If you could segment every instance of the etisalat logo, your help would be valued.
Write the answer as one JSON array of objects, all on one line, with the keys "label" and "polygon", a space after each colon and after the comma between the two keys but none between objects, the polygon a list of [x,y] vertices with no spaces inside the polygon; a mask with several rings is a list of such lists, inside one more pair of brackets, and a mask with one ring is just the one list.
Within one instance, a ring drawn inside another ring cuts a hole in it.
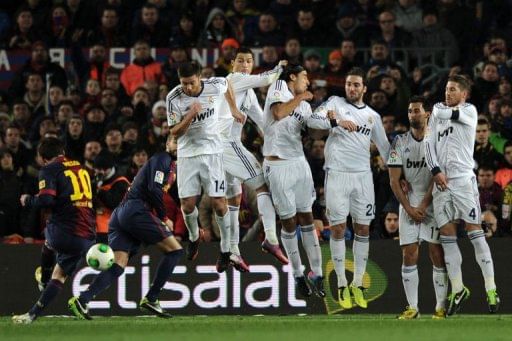
[{"label": "etisalat logo", "polygon": [[[191,267],[180,265],[175,268],[173,277],[164,286],[160,302],[162,307],[168,309],[176,309],[196,306],[202,309],[234,309],[248,307],[256,309],[298,309],[304,312],[308,312],[310,299],[304,300],[296,293],[293,274],[290,266],[263,264],[251,265],[251,273],[241,274],[235,270],[218,274],[214,265],[204,265],[198,264]],[[137,309],[137,301],[148,291],[154,273],[150,273],[150,259],[149,255],[143,255],[140,262],[126,267],[123,275],[118,279],[115,294],[115,299],[105,300],[98,298],[89,303],[89,309],[110,309],[115,306],[129,310]],[[337,277],[330,255],[329,244],[323,244],[322,249],[326,296],[323,300],[326,314],[335,314],[345,311],[338,302],[337,283]],[[364,295],[369,302],[376,300],[384,293],[387,287],[387,277],[377,264],[368,259],[366,271],[363,277],[363,287],[367,288]],[[75,296],[86,290],[98,272],[88,267],[84,267],[77,272],[73,279],[72,290]],[[347,248],[345,265],[348,279],[354,270],[353,256],[351,250]],[[167,296],[172,292],[172,300]],[[163,293],[168,290],[168,294]]]}]

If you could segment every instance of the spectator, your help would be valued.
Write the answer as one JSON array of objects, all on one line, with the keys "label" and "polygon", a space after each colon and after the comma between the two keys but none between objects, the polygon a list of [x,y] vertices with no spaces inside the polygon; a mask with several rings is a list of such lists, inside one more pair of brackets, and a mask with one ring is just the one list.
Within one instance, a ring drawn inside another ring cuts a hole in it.
[{"label": "spectator", "polygon": [[145,3],[140,12],[140,21],[133,26],[130,40],[132,44],[136,44],[137,42],[144,41],[148,43],[148,46],[155,47],[167,47],[169,43],[170,32],[167,25],[164,24],[161,19],[158,7],[150,3]]},{"label": "spectator", "polygon": [[13,123],[18,127],[20,132],[20,136],[22,140],[27,140],[28,135],[32,122],[30,119],[31,115],[28,104],[21,99],[19,99],[14,102],[12,111],[13,113]]},{"label": "spectator", "polygon": [[297,12],[295,23],[292,26],[288,33],[288,36],[298,37],[299,41],[302,46],[314,46],[318,47],[326,45],[326,35],[322,33],[317,24],[315,16],[311,8],[306,7],[301,9]]},{"label": "spectator", "polygon": [[490,166],[497,169],[503,158],[501,154],[493,147],[489,140],[490,134],[491,133],[489,121],[485,119],[479,119],[477,123],[476,132],[476,137],[474,153],[474,158],[478,166]]},{"label": "spectator", "polygon": [[86,141],[95,140],[99,141],[104,134],[106,114],[104,110],[101,106],[95,105],[91,105],[85,109],[85,118],[84,127],[85,139]]},{"label": "spectator", "polygon": [[0,151],[0,238],[6,236],[13,234],[23,235],[20,228],[19,214],[21,210],[19,199],[22,193],[22,182],[20,178],[16,173],[11,152],[5,148],[1,148]]},{"label": "spectator", "polygon": [[498,93],[499,83],[500,80],[498,70],[498,66],[493,62],[488,61],[483,64],[483,68],[480,76],[476,78],[475,83],[473,88],[473,92],[472,99],[477,108],[481,108],[492,96]]},{"label": "spectator", "polygon": [[227,18],[232,22],[235,28],[235,32],[236,36],[241,43],[245,43],[246,37],[251,37],[256,31],[258,23],[258,19],[259,13],[258,11],[250,7],[249,0],[232,0],[232,7],[226,13]]},{"label": "spectator", "polygon": [[303,57],[301,51],[301,45],[299,39],[296,37],[290,37],[286,39],[285,46],[283,53],[280,59],[282,60],[286,60],[290,63],[295,64],[302,64],[303,62]]},{"label": "spectator", "polygon": [[129,98],[121,83],[120,79],[122,70],[110,66],[105,72],[105,78],[104,87],[114,90],[119,102],[128,102]]},{"label": "spectator", "polygon": [[391,11],[385,10],[379,14],[378,18],[379,26],[379,30],[374,36],[372,40],[379,40],[384,41],[387,45],[389,49],[398,48],[409,47],[411,42],[411,35],[407,32],[400,28],[396,27],[396,19],[395,14]]},{"label": "spectator", "polygon": [[141,40],[136,42],[133,47],[135,51],[135,57],[132,63],[124,68],[121,74],[120,80],[126,92],[130,96],[132,96],[137,88],[143,85],[144,81],[151,80],[158,82],[160,82],[162,77],[161,64],[157,62],[151,57],[149,44],[145,41]]},{"label": "spectator", "polygon": [[[412,32],[412,47],[419,49],[416,54],[420,65],[426,62],[432,62],[438,65],[442,65],[446,67],[450,66],[459,60],[459,50],[455,38],[451,32],[438,23],[438,13],[434,10],[425,10],[423,13],[423,26],[419,29]],[[434,49],[434,51],[429,51],[428,49]],[[435,51],[440,49],[442,51]]]},{"label": "spectator", "polygon": [[106,113],[109,121],[115,121],[120,114],[118,104],[119,101],[116,95],[114,90],[109,88],[104,88],[101,92],[100,104]]},{"label": "spectator", "polygon": [[86,143],[84,150],[83,157],[84,158],[80,158],[84,160],[83,164],[89,173],[90,177],[94,179],[94,161],[98,154],[102,151],[102,147],[100,142],[96,140],[91,140]]},{"label": "spectator", "polygon": [[27,61],[16,73],[13,78],[9,91],[9,96],[12,98],[21,98],[25,92],[24,88],[29,75],[35,73],[39,74],[44,82],[48,81],[52,84],[60,86],[65,92],[67,89],[67,76],[63,68],[57,64],[50,61],[46,47],[43,42],[37,41],[32,46],[32,50],[31,57]]},{"label": "spectator", "polygon": [[232,70],[232,62],[236,56],[236,52],[240,45],[235,39],[231,38],[226,38],[222,43],[220,51],[221,55],[217,61],[216,61],[214,70],[216,76],[222,77],[226,77]]},{"label": "spectator", "polygon": [[152,115],[151,120],[142,127],[140,137],[139,145],[143,146],[148,153],[153,154],[159,151],[163,151],[165,146],[165,142],[167,138],[167,134],[164,134],[163,127],[162,128],[163,123],[167,121],[167,116],[166,105],[165,101],[161,100],[153,104],[152,111]]},{"label": "spectator", "polygon": [[308,74],[308,78],[311,84],[314,84],[314,81],[318,79],[326,79],[320,62],[321,57],[319,53],[313,49],[309,49],[304,54],[304,62],[303,64]]},{"label": "spectator", "polygon": [[259,73],[273,69],[278,62],[279,60],[279,56],[276,47],[271,45],[267,45],[262,47],[262,58],[260,62],[259,68],[255,69],[255,73]]},{"label": "spectator", "polygon": [[23,97],[23,99],[28,106],[31,113],[31,118],[34,119],[46,114],[46,94],[44,90],[44,82],[39,73],[32,73],[28,75],[25,86],[26,91]]},{"label": "spectator", "polygon": [[93,8],[94,2],[81,0],[65,0],[69,14],[69,21],[71,25],[69,29],[72,32],[76,30],[83,30],[87,31],[93,28],[96,22],[94,14],[95,9]]},{"label": "spectator", "polygon": [[357,61],[356,56],[357,53],[356,48],[355,41],[351,39],[344,39],[341,43],[341,49],[340,47],[342,58],[342,70],[343,76],[350,70],[354,67],[362,65]]},{"label": "spectator", "polygon": [[512,95],[511,78],[505,77],[501,77],[499,84],[499,88],[498,93],[501,98],[510,100],[512,99]]},{"label": "spectator", "polygon": [[491,238],[496,235],[500,236],[501,234],[498,230],[498,220],[496,216],[493,212],[489,211],[486,211],[482,212],[482,227],[485,233],[486,238]]},{"label": "spectator", "polygon": [[21,172],[22,175],[26,168],[33,158],[32,152],[21,142],[20,135],[20,129],[15,124],[11,124],[6,130],[4,138],[4,145],[10,153],[12,157],[15,172]]},{"label": "spectator", "polygon": [[110,66],[105,45],[101,43],[94,43],[89,50],[89,59],[88,61],[83,57],[82,48],[79,44],[73,44],[71,51],[71,56],[74,68],[79,79],[80,88],[85,89],[87,80],[92,79],[99,81],[101,85],[105,84],[106,72]]},{"label": "spectator", "polygon": [[512,179],[512,142],[508,141],[504,147],[504,161],[502,165],[496,173],[495,180],[501,187],[503,190],[509,184]]},{"label": "spectator", "polygon": [[49,87],[47,95],[47,100],[45,104],[45,110],[47,114],[53,117],[55,117],[60,104],[64,99],[64,93],[62,88],[61,88],[57,85],[53,85]]},{"label": "spectator", "polygon": [[22,49],[26,50],[30,49],[33,43],[41,39],[41,37],[37,30],[34,26],[32,13],[28,7],[21,7],[15,15],[15,22],[13,30],[7,34],[7,36],[2,40],[4,41],[3,46],[9,49]]},{"label": "spectator", "polygon": [[86,45],[89,46],[100,44],[108,48],[122,46],[126,46],[128,42],[127,38],[119,24],[119,15],[117,10],[115,7],[107,6],[102,9],[99,28],[92,29],[87,33],[86,40]]},{"label": "spectator", "polygon": [[63,135],[63,139],[65,146],[65,154],[68,158],[82,162],[83,160],[83,154],[85,146],[84,129],[84,123],[82,118],[77,114],[73,114],[69,119],[67,123],[66,129]]},{"label": "spectator", "polygon": [[342,56],[340,50],[333,50],[329,55],[328,59],[328,63],[325,67],[325,71],[326,79],[328,86],[328,91],[330,95],[338,94],[344,94],[344,90],[345,78],[342,72]]},{"label": "spectator", "polygon": [[381,40],[377,40],[371,42],[370,58],[368,62],[365,67],[367,71],[373,67],[376,67],[376,71],[377,75],[388,73],[392,64],[389,53],[389,48],[385,41]]},{"label": "spectator", "polygon": [[479,192],[480,206],[482,211],[490,211],[497,216],[501,216],[501,211],[503,196],[503,191],[499,184],[495,182],[495,169],[490,166],[483,165],[478,168],[478,188]]},{"label": "spectator", "polygon": [[[310,104],[311,104],[311,107],[313,111],[328,99],[327,85],[327,81],[323,79],[316,79],[312,80],[312,85],[313,99]],[[309,71],[308,74],[309,76]]]},{"label": "spectator", "polygon": [[388,239],[398,239],[399,229],[399,223],[398,210],[394,208],[392,210],[386,211],[384,213],[384,225],[383,238]]},{"label": "spectator", "polygon": [[279,28],[278,23],[274,15],[269,12],[265,12],[260,15],[257,30],[252,38],[247,37],[247,45],[252,46],[258,47],[269,46],[283,46],[285,42],[285,37],[283,33]]},{"label": "spectator", "polygon": [[235,34],[235,29],[231,22],[227,18],[223,10],[219,8],[215,8],[210,11],[203,30],[200,35],[198,43],[198,47],[215,48],[220,46],[225,39],[230,38],[237,38]]},{"label": "spectator", "polygon": [[113,156],[116,169],[122,174],[125,174],[129,163],[129,159],[131,154],[126,145],[122,139],[122,131],[120,126],[113,124],[109,124],[105,130],[105,150],[109,152]]},{"label": "spectator", "polygon": [[376,111],[382,116],[392,114],[392,111],[389,105],[389,101],[386,92],[380,89],[376,89],[372,91],[371,91],[369,95],[369,100],[368,104]]},{"label": "spectator", "polygon": [[192,13],[185,13],[181,15],[178,26],[174,28],[170,37],[170,44],[171,48],[177,46],[190,48],[197,46],[199,35],[196,25],[194,22],[194,18]]},{"label": "spectator", "polygon": [[69,20],[69,16],[66,7],[63,5],[57,5],[59,4],[53,6],[50,12],[48,23],[45,26],[49,28],[45,36],[45,41],[48,46],[57,47],[69,47],[71,40],[71,36],[72,32],[70,29],[71,22]]},{"label": "spectator", "polygon": [[177,70],[183,63],[190,61],[190,59],[183,45],[172,45],[170,49],[169,55],[167,59],[162,66],[162,72],[167,84],[169,84],[169,89],[172,89],[180,83],[178,75]]},{"label": "spectator", "polygon": [[341,5],[337,14],[336,29],[335,33],[330,40],[329,45],[334,46],[338,46],[343,40],[350,39],[358,46],[368,46],[368,37],[372,34],[368,32],[368,28],[363,27],[356,17],[356,12],[354,6],[350,3],[346,3]]},{"label": "spectator", "polygon": [[416,0],[399,0],[394,7],[392,11],[395,15],[396,19],[396,26],[410,33],[411,33],[422,28],[422,8],[418,5]]},{"label": "spectator", "polygon": [[142,147],[138,147],[133,150],[133,151],[131,159],[131,163],[126,174],[127,179],[131,182],[132,182],[134,178],[137,174],[138,172],[147,161],[148,159],[148,155],[147,151],[143,148]]}]

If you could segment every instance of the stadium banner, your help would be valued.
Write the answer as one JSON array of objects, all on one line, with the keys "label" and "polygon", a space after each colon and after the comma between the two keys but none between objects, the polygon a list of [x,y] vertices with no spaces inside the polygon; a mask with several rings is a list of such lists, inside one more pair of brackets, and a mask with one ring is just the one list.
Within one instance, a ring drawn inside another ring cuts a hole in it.
[{"label": "stadium banner", "polygon": [[[242,253],[250,265],[251,272],[242,274],[230,268],[226,273],[218,274],[215,269],[215,262],[219,252],[217,244],[202,244],[198,258],[193,263],[183,259],[176,268],[171,281],[167,282],[160,295],[161,305],[175,315],[184,315],[329,314],[361,313],[392,314],[401,312],[406,305],[401,278],[401,252],[397,240],[380,240],[370,242],[370,255],[367,270],[364,276],[364,286],[368,288],[366,294],[369,301],[368,309],[353,308],[344,311],[337,302],[337,281],[330,255],[328,242],[322,244],[324,271],[327,296],[323,299],[313,296],[307,299],[302,299],[296,295],[291,268],[280,264],[269,255],[262,252],[258,243],[241,243]],[[30,245],[0,245],[0,315],[9,315],[22,313],[28,310],[40,294],[34,279],[34,273],[40,258],[40,246]],[[154,248],[146,248],[131,259],[124,275],[106,291],[90,302],[90,310],[93,315],[140,315],[138,303],[151,284],[151,280],[160,259],[160,253]],[[464,260],[463,265],[464,283],[471,289],[471,296],[463,308],[463,313],[487,314],[486,296],[482,276],[469,241],[465,239],[459,242]],[[512,285],[512,273],[508,267],[510,259],[510,238],[490,240],[496,270],[496,280],[502,301],[501,313],[512,313],[512,293],[509,289]],[[73,295],[77,295],[89,285],[97,272],[81,263],[75,274],[68,280],[59,296],[47,310],[46,314],[57,315],[68,314],[66,301]],[[435,299],[432,281],[432,267],[427,255],[427,248],[424,244],[420,253],[419,272],[420,279],[419,296],[420,311],[425,315],[434,311]],[[346,264],[348,281],[352,278],[353,264],[351,251],[348,247]],[[307,258],[302,254],[303,263],[307,265]]]}]

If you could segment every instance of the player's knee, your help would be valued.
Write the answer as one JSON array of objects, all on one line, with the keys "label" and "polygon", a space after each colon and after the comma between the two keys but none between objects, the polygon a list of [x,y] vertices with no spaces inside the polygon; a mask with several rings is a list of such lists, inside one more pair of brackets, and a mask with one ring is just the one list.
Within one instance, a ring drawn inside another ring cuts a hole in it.
[{"label": "player's knee", "polygon": [[241,203],[241,194],[238,194],[232,197],[228,198],[227,197],[227,202],[229,206],[234,206],[239,207]]},{"label": "player's knee", "polygon": [[403,248],[403,264],[407,266],[413,265],[417,264],[418,254],[417,249],[418,248],[411,245],[409,245]]},{"label": "player's knee", "polygon": [[444,258],[444,254],[441,245],[430,244],[429,249],[429,254],[432,264],[437,267],[444,267],[445,265]]},{"label": "player's knee", "polygon": [[302,226],[306,225],[310,225],[313,224],[313,217],[312,212],[307,212],[303,213],[297,213],[297,218],[298,224]]},{"label": "player's knee", "polygon": [[184,199],[180,199],[182,212],[183,211],[186,214],[190,214],[194,211],[196,204],[196,199],[194,198],[182,198]]},{"label": "player's knee", "polygon": [[223,197],[212,197],[212,207],[216,213],[216,214],[220,216],[224,216],[226,214],[227,210],[227,203],[225,198]]}]

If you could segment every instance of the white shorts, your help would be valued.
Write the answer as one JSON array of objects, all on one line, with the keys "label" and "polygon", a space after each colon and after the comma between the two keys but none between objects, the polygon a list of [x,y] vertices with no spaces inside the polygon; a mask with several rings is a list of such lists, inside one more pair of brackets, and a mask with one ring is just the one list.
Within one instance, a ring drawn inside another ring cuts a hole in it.
[{"label": "white shorts", "polygon": [[269,188],[276,211],[281,219],[288,219],[293,217],[298,213],[303,213],[312,212],[312,205],[316,197],[312,175],[310,167],[305,158],[298,159],[270,161],[265,159],[263,164],[265,179]]},{"label": "white shorts", "polygon": [[324,191],[326,199],[326,214],[331,226],[345,223],[349,214],[351,215],[354,222],[363,225],[369,225],[374,218],[375,214],[375,197],[372,171],[359,172],[355,173],[326,170]]},{"label": "white shorts", "polygon": [[416,223],[406,212],[404,208],[400,204],[399,213],[399,232],[400,244],[401,246],[411,244],[415,244],[424,241],[434,244],[440,244],[439,237],[439,228],[435,220],[433,210],[433,204],[428,207],[425,219],[420,223]]},{"label": "white shorts", "polygon": [[481,212],[477,182],[475,176],[468,179],[460,180],[448,181],[448,189],[441,191],[435,185],[433,191],[433,200],[434,212],[437,224],[441,228],[448,223],[461,219],[470,224],[481,224]]},{"label": "white shorts", "polygon": [[[253,189],[257,189],[265,184],[263,173],[261,166],[254,155],[247,150],[241,143],[230,141],[223,144],[224,148],[223,157],[224,167],[226,174],[226,178],[228,182],[228,197],[233,197],[241,193],[241,188],[240,183],[245,183]],[[231,189],[229,189],[230,184],[236,187]],[[234,181],[234,178],[240,181]]]},{"label": "white shorts", "polygon": [[201,188],[211,197],[224,197],[226,194],[226,189],[227,185],[225,179],[222,158],[222,154],[207,154],[191,157],[178,157],[177,164],[177,171],[178,193],[180,198],[185,198],[197,196],[201,194]]}]

